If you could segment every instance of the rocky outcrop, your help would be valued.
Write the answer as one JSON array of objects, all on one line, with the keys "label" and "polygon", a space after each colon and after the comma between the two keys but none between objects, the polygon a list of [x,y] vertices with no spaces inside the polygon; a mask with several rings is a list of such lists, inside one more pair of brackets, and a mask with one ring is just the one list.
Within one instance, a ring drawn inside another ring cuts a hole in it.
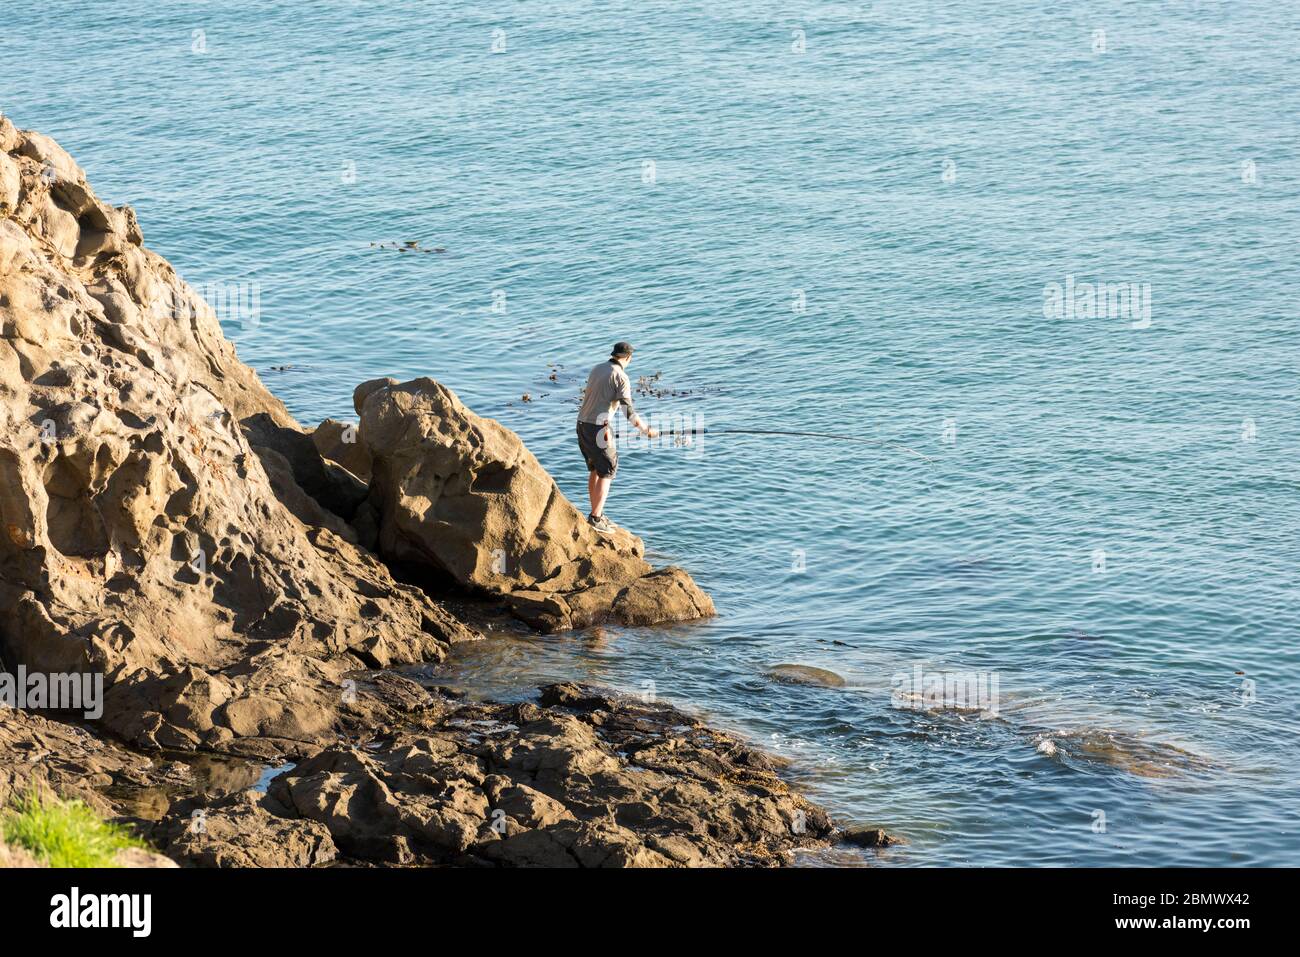
[{"label": "rocky outcrop", "polygon": [[278,803],[255,791],[249,790],[225,798],[211,808],[200,808],[189,802],[180,803],[176,810],[189,812],[174,814],[169,819],[167,847],[170,856],[192,866],[219,867],[308,867],[329,864],[337,858],[337,852],[328,829],[318,822],[290,815]]},{"label": "rocky outcrop", "polygon": [[441,659],[450,642],[475,637],[422,591],[399,583],[371,553],[357,547],[344,513],[367,493],[363,484],[324,458],[224,338],[214,311],[158,256],[145,248],[133,211],[99,201],[76,163],[52,140],[0,120],[0,604],[0,657],[44,672],[102,672],[107,680],[106,724],[128,740],[147,747],[293,751],[331,737],[346,721],[343,691],[348,673],[358,668]]},{"label": "rocky outcrop", "polygon": [[825,846],[833,831],[825,812],[791,792],[775,772],[773,759],[673,708],[621,698],[590,687],[563,683],[542,689],[539,702],[508,705],[469,703],[419,689],[425,700],[420,721],[386,737],[328,747],[272,780],[267,795],[249,792],[224,798],[196,813],[194,803],[179,803],[154,835],[171,856],[197,864],[224,866],[306,866],[338,859],[388,864],[577,867],[681,867],[783,864],[794,848]]},{"label": "rocky outcrop", "polygon": [[[546,686],[534,701],[507,705],[465,701],[446,689],[430,689],[391,673],[377,673],[357,684],[359,706],[374,714],[386,707],[392,720],[315,751],[269,781],[269,790],[225,787],[187,762],[146,757],[69,726],[21,711],[0,708],[0,806],[36,787],[85,801],[102,815],[132,823],[171,859],[191,867],[311,867],[340,862],[477,866],[720,866],[785,864],[794,849],[823,847],[834,835],[826,812],[792,792],[779,776],[777,760],[669,705],[642,702],[576,683]],[[131,866],[165,865],[166,860],[139,854]],[[13,848],[9,867],[26,863]]]},{"label": "rocky outcrop", "polygon": [[[627,700],[574,684],[547,687],[536,704],[468,703],[388,671],[398,665],[441,660],[452,643],[480,637],[423,590],[399,582],[376,555],[436,572],[457,586],[500,597],[523,619],[548,631],[612,621],[641,625],[713,614],[713,604],[682,569],[652,569],[636,536],[595,534],[514,433],[465,409],[451,392],[432,380],[370,382],[356,391],[360,430],[329,421],[308,435],[238,359],[211,309],[144,241],[133,210],[99,201],[74,161],[53,140],[0,119],[0,609],[0,664],[8,670],[104,675],[104,713],[93,730],[0,706],[0,805],[33,787],[48,788],[135,827],[176,860],[196,866],[323,866],[337,861],[492,866],[685,866],[783,863],[794,848],[823,844],[832,832],[826,813],[788,790],[771,758],[671,707]],[[237,788],[203,778],[199,751],[240,766]],[[0,847],[0,864],[31,864],[19,849]],[[247,788],[287,760],[290,765],[265,788]],[[133,853],[129,866],[167,865],[156,855]]]},{"label": "rocky outcrop", "polygon": [[353,401],[360,418],[359,436],[372,461],[370,497],[356,519],[362,533],[389,561],[424,565],[464,586],[505,599],[517,616],[546,632],[579,628],[609,620],[631,625],[686,620],[715,614],[711,600],[680,567],[655,570],[645,560],[642,540],[622,529],[608,536],[593,530],[515,433],[493,420],[474,415],[445,385],[422,377],[403,384],[391,379],[369,381],[357,388]]},{"label": "rocky outcrop", "polygon": [[[428,689],[390,672],[374,672],[357,682],[357,708],[389,716],[342,742],[317,749],[270,781],[269,790],[224,787],[189,763],[145,756],[93,736],[86,731],[22,711],[0,708],[0,806],[35,787],[85,801],[100,814],[132,824],[167,856],[139,854],[122,866],[167,866],[169,859],[193,867],[313,867],[337,862],[475,866],[765,866],[789,863],[794,849],[823,847],[835,836],[826,812],[794,793],[778,775],[778,760],[666,704],[648,703],[573,683],[546,686],[533,702],[506,705],[466,701],[441,688]],[[31,863],[12,847],[8,867]]]}]

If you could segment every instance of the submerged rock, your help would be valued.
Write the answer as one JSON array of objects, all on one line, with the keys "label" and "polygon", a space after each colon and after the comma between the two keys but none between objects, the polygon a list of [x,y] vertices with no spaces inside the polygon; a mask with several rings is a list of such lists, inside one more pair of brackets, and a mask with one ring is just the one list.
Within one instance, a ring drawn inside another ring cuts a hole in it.
[{"label": "submerged rock", "polygon": [[1145,778],[1165,778],[1213,770],[1215,764],[1205,757],[1172,744],[1121,731],[1092,728],[1061,730],[1034,735],[1036,752],[1051,758],[1083,767],[1092,766],[1112,768]]},{"label": "submerged rock", "polygon": [[353,400],[361,421],[359,434],[373,461],[369,505],[378,551],[390,561],[428,566],[461,585],[504,598],[517,616],[540,630],[553,631],[584,627],[609,620],[637,626],[714,615],[713,602],[680,567],[655,570],[644,560],[644,543],[625,529],[605,536],[591,528],[516,434],[495,421],[473,414],[448,388],[429,378],[401,383],[391,379],[372,380],[358,387]]},{"label": "submerged rock", "polygon": [[768,674],[776,680],[799,684],[806,684],[838,688],[846,686],[847,682],[843,677],[832,671],[812,666],[797,664],[780,664],[768,668]]}]

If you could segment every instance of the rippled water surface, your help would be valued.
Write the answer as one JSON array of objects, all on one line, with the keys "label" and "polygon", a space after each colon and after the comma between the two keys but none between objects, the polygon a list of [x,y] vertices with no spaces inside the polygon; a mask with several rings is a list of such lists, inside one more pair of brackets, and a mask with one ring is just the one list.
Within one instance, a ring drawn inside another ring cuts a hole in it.
[{"label": "rippled water surface", "polygon": [[[813,856],[819,864],[1297,864],[1297,600],[1297,287],[1300,5],[1257,2],[1031,3],[451,3],[78,2],[35,5],[0,0],[0,109],[67,146],[105,199],[135,204],[148,242],[195,284],[257,284],[259,312],[226,321],[240,352],[304,423],[351,415],[352,386],[375,375],[432,375],[521,434],[573,499],[586,494],[572,429],[579,379],[617,337],[638,345],[633,375],[659,372],[668,396],[641,399],[644,411],[695,413],[705,425],[849,432],[912,446],[934,464],[886,445],[713,435],[699,448],[627,451],[609,512],[644,537],[657,560],[684,564],[717,599],[717,620],[668,628],[498,638],[463,650],[445,678],[496,696],[522,695],[544,679],[575,676],[687,704],[793,758],[795,776],[842,821],[883,825],[911,842],[880,854]],[[1074,280],[1150,284],[1151,317],[1044,318],[1044,287]],[[892,706],[896,674],[984,673],[997,681],[997,712]],[[765,670],[781,662],[829,668],[847,681],[841,689],[774,681]],[[432,253],[386,249],[413,240]]]}]

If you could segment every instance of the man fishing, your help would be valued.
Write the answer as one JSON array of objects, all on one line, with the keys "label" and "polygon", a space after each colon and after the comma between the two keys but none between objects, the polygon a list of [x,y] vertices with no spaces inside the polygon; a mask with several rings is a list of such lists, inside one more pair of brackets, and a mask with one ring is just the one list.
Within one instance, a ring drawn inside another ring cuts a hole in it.
[{"label": "man fishing", "polygon": [[591,509],[587,520],[592,527],[603,533],[613,532],[617,527],[602,513],[618,464],[612,419],[618,405],[622,405],[628,422],[649,439],[658,438],[659,432],[649,426],[635,411],[632,400],[630,381],[626,372],[634,349],[628,342],[621,341],[614,344],[610,358],[594,367],[589,375],[577,421],[578,442],[589,471],[588,490]]}]

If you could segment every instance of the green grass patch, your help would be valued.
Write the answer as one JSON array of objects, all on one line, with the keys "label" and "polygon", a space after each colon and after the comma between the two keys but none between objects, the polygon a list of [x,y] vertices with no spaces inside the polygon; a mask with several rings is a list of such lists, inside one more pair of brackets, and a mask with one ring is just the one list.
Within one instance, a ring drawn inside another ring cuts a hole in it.
[{"label": "green grass patch", "polygon": [[116,866],[114,860],[119,851],[126,848],[147,846],[125,827],[105,821],[85,803],[74,800],[66,801],[33,789],[0,812],[0,833],[8,844],[21,847],[52,868],[100,868]]}]

